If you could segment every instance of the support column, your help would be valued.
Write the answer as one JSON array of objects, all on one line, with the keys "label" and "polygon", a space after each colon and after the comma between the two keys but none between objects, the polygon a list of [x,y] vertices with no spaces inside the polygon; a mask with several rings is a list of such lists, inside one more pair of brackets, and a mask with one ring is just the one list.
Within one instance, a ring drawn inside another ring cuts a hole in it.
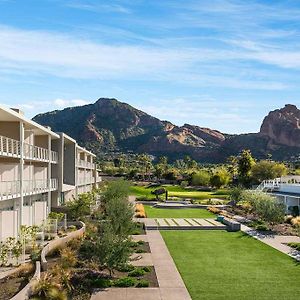
[{"label": "support column", "polygon": [[18,227],[18,231],[21,225],[23,225],[23,215],[24,197],[24,193],[23,189],[24,189],[23,183],[24,185],[23,179],[24,181],[24,123],[22,122],[20,122],[20,159],[19,170],[20,190],[20,197],[19,210]]},{"label": "support column", "polygon": [[47,179],[48,185],[48,190],[47,213],[47,214],[46,218],[51,211],[51,135],[48,135],[48,175],[47,173],[48,177]]}]

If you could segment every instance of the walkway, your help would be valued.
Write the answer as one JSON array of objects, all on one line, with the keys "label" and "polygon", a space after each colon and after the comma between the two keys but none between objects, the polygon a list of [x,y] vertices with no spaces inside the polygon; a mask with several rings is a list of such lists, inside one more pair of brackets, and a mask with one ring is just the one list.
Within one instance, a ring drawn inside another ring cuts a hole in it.
[{"label": "walkway", "polygon": [[135,300],[139,299],[144,300],[192,300],[177,269],[171,256],[159,231],[151,231],[147,230],[147,236],[136,236],[135,239],[138,240],[142,239],[149,242],[151,253],[152,264],[154,265],[159,285],[159,288],[110,288],[97,292],[92,295],[91,300]]},{"label": "walkway", "polygon": [[298,261],[300,261],[300,252],[286,245],[287,243],[294,242],[300,243],[300,237],[294,236],[269,235],[265,235],[244,225],[241,225],[241,230],[249,235],[262,242],[276,249],[281,252],[290,256]]},{"label": "walkway", "polygon": [[191,230],[226,230],[227,226],[219,222],[214,219],[206,218],[208,219],[192,218],[146,218],[144,219],[139,219],[139,221],[144,223],[147,230],[186,230],[184,229]]}]

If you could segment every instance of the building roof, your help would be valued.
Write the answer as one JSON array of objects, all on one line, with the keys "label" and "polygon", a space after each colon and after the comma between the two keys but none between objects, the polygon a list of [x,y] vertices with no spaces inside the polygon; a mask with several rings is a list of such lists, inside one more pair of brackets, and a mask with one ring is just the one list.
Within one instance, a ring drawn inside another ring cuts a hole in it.
[{"label": "building roof", "polygon": [[54,132],[50,129],[39,124],[27,118],[22,114],[17,112],[12,109],[4,107],[5,106],[0,105],[0,119],[1,121],[14,122],[23,122],[27,130],[29,129],[33,131],[35,135],[43,135],[48,134],[54,139],[58,139],[59,135]]},{"label": "building roof", "polygon": [[300,192],[298,193],[285,192],[275,191],[276,192],[272,192],[271,194],[281,196],[286,196],[291,197],[300,198]]}]

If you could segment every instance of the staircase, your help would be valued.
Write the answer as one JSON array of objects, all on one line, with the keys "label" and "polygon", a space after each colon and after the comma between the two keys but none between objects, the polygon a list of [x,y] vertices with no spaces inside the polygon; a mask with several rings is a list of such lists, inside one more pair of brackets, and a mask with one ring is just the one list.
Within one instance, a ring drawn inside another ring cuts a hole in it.
[{"label": "staircase", "polygon": [[278,190],[280,187],[281,180],[280,178],[276,178],[272,180],[264,180],[256,189],[256,190],[264,192],[272,192]]}]

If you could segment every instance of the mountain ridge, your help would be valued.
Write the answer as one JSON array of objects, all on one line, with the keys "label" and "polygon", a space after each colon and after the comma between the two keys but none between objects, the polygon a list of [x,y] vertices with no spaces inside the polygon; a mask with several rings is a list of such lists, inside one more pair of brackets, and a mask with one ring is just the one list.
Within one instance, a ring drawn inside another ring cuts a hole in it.
[{"label": "mountain ridge", "polygon": [[99,98],[95,103],[39,114],[32,119],[44,126],[49,126],[55,131],[62,131],[74,138],[83,146],[98,153],[109,152],[130,152],[139,153],[146,152],[157,156],[164,155],[174,159],[189,155],[197,160],[205,162],[224,162],[229,155],[236,155],[244,148],[250,149],[256,157],[261,158],[271,154],[277,159],[284,160],[296,155],[300,150],[300,110],[294,105],[288,104],[283,108],[271,112],[264,118],[259,133],[237,134],[228,134],[212,129],[189,124],[178,126],[168,121],[159,119],[114,98]]}]

